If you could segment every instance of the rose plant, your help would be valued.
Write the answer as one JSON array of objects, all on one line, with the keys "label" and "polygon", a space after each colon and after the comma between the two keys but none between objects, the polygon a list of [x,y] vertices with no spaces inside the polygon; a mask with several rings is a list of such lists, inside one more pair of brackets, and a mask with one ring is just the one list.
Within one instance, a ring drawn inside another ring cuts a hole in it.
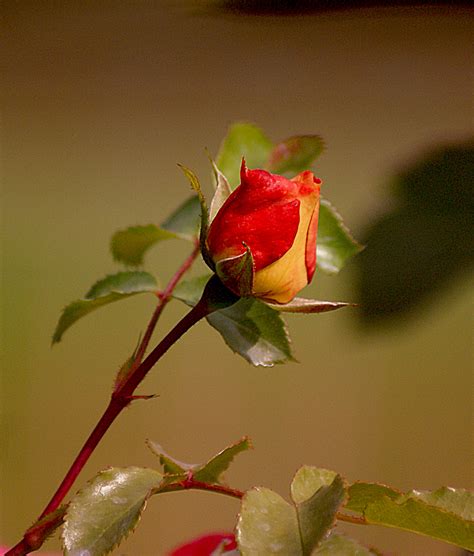
[{"label": "rose plant", "polygon": [[[275,145],[254,124],[239,123],[232,126],[222,144],[216,162],[212,161],[215,190],[209,209],[198,178],[190,169],[182,168],[195,192],[161,225],[135,226],[115,233],[110,244],[114,259],[128,268],[97,281],[83,298],[73,301],[63,310],[52,339],[55,344],[76,321],[104,306],[138,294],[150,294],[158,301],[141,341],[115,376],[111,398],[104,412],[41,515],[7,555],[23,555],[38,549],[49,535],[60,527],[64,554],[98,556],[109,553],[136,527],[149,499],[159,494],[194,489],[223,494],[241,502],[235,533],[206,535],[173,550],[172,556],[199,556],[225,554],[264,556],[268,554],[300,555],[323,554],[361,555],[379,553],[333,531],[338,521],[396,527],[437,538],[472,551],[474,547],[474,495],[466,490],[443,488],[431,492],[413,491],[405,493],[378,483],[350,483],[334,471],[308,466],[301,467],[292,480],[290,502],[268,488],[256,487],[244,492],[227,485],[222,476],[237,455],[252,446],[246,436],[201,464],[186,464],[167,454],[160,445],[148,440],[147,445],[159,461],[159,468],[113,467],[99,472],[66,503],[65,499],[83,467],[118,415],[131,403],[150,396],[135,395],[136,388],[163,355],[192,326],[204,318],[217,329],[231,349],[252,364],[269,366],[293,359],[289,339],[281,314],[285,312],[320,313],[346,307],[348,303],[299,298],[297,294],[313,279],[317,258],[319,270],[336,274],[360,248],[329,203],[320,197],[321,180],[310,169],[324,147],[318,136],[294,136]],[[140,267],[148,250],[160,241],[175,238],[191,241],[193,249],[163,290],[159,290],[155,276],[147,271],[129,268]],[[152,350],[148,350],[152,334],[165,306],[176,298],[192,308]],[[200,253],[212,272],[193,279],[182,279]]]}]

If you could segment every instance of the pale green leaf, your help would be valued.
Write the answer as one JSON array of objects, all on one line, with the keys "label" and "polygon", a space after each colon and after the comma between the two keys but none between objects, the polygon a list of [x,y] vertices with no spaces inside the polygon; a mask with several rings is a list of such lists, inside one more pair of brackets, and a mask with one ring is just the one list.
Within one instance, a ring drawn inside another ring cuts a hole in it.
[{"label": "pale green leaf", "polygon": [[295,502],[304,555],[310,555],[313,550],[325,537],[328,531],[336,524],[336,513],[345,500],[346,496],[346,489],[343,479],[332,471],[305,466],[297,472],[291,486],[292,497]]},{"label": "pale green leaf", "polygon": [[474,521],[474,492],[462,488],[442,487],[434,491],[412,491],[407,495],[413,498],[422,500],[427,503],[458,515],[464,519]]},{"label": "pale green leaf", "polygon": [[221,171],[226,177],[232,189],[236,188],[240,183],[240,170],[242,158],[245,158],[247,167],[251,169],[262,168],[265,166],[273,146],[272,142],[270,141],[260,128],[251,123],[237,122],[231,126],[227,134],[220,147],[216,161],[217,165]]},{"label": "pale green leaf", "polygon": [[277,144],[272,150],[266,167],[270,172],[282,175],[287,174],[293,176],[306,170],[310,170],[315,160],[323,151],[325,146],[323,140],[320,136],[312,135],[300,135],[291,137]]},{"label": "pale green leaf", "polygon": [[207,483],[217,483],[221,482],[223,473],[227,470],[229,466],[232,462],[236,455],[251,448],[252,446],[250,441],[246,436],[236,443],[224,449],[206,463],[198,467],[194,471],[193,476],[195,480]]},{"label": "pale green leaf", "polygon": [[357,254],[362,250],[362,246],[353,238],[343,222],[340,216],[327,200],[322,199],[320,206],[318,231],[317,240],[317,267],[323,271],[332,274],[339,272],[343,267],[349,258]]},{"label": "pale green leaf", "polygon": [[319,313],[331,311],[344,307],[353,306],[353,304],[345,302],[341,302],[323,301],[297,297],[295,297],[292,301],[286,304],[279,304],[266,302],[271,308],[280,312],[297,313]]},{"label": "pale green leaf", "polygon": [[143,293],[155,293],[158,287],[156,280],[152,275],[146,272],[130,271],[110,275],[94,284],[87,294],[85,298],[77,300],[71,303],[64,308],[55,330],[52,341],[53,344],[60,341],[65,331],[78,320],[95,310],[101,307],[120,300],[125,299],[131,296]]},{"label": "pale green leaf", "polygon": [[237,526],[237,541],[242,556],[260,556],[277,554],[285,556],[291,555],[296,556],[303,554],[301,540],[299,534],[298,522],[295,508],[287,502],[278,494],[269,489],[261,487],[256,487],[246,492],[243,498]]},{"label": "pale green leaf", "polygon": [[161,228],[174,233],[178,236],[184,239],[195,241],[199,234],[201,207],[198,195],[193,195],[184,202],[161,224]]},{"label": "pale green leaf", "polygon": [[163,477],[161,473],[151,469],[132,467],[127,468],[111,468],[101,472],[77,494],[72,499],[68,508],[62,535],[65,556],[99,556],[106,555],[126,537],[136,527],[147,500],[154,489],[158,488]]},{"label": "pale green leaf", "polygon": [[332,533],[327,539],[323,540],[319,547],[313,552],[313,556],[377,556],[378,552],[365,547],[354,540],[337,533]]},{"label": "pale green leaf", "polygon": [[122,230],[117,231],[112,237],[110,247],[114,259],[129,266],[139,266],[143,264],[144,255],[152,246],[161,241],[176,238],[176,234],[158,227],[153,224],[141,226],[135,226]]},{"label": "pale green leaf", "polygon": [[147,439],[146,444],[150,449],[159,459],[160,463],[163,467],[163,470],[165,474],[179,475],[194,468],[196,464],[190,464],[182,462],[174,458],[165,452],[161,445],[151,440]]},{"label": "pale green leaf", "polygon": [[350,485],[348,489],[349,498],[345,507],[350,510],[360,513],[363,513],[368,504],[386,496],[392,499],[398,498],[402,493],[397,490],[382,484],[374,483],[357,482]]}]

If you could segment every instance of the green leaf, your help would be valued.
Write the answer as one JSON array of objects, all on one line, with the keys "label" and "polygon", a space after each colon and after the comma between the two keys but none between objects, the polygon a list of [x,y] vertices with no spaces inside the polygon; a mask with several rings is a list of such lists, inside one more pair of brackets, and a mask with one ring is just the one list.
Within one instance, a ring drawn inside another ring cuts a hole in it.
[{"label": "green leaf", "polygon": [[349,498],[345,508],[359,513],[363,513],[368,504],[372,502],[380,499],[386,496],[392,499],[398,498],[402,493],[391,487],[382,484],[374,483],[357,482],[350,485],[348,490]]},{"label": "green leaf", "polygon": [[192,187],[197,194],[200,204],[201,213],[200,230],[200,245],[202,257],[208,266],[212,269],[214,269],[214,263],[208,252],[206,241],[209,223],[209,214],[205,198],[201,188],[200,183],[196,175],[189,169],[182,165],[179,165],[190,183]]},{"label": "green leaf", "polygon": [[292,498],[296,505],[299,525],[304,555],[309,555],[325,537],[327,533],[335,524],[337,511],[346,499],[346,490],[343,478],[332,471],[305,466],[298,471],[293,480],[291,487]]},{"label": "green leaf", "polygon": [[315,470],[315,468],[303,468],[295,476],[292,486],[293,505],[287,502],[276,493],[266,488],[253,488],[244,495],[237,527],[237,537],[239,548],[243,556],[251,556],[263,554],[289,554],[296,556],[309,556],[323,539],[334,524],[337,510],[345,499],[346,492],[343,480],[339,475],[325,470]]},{"label": "green leaf", "polygon": [[301,136],[294,136],[287,139],[276,145],[271,152],[267,166],[268,170],[273,173],[294,175],[307,170],[311,169],[313,162],[323,151],[325,147],[323,139],[319,136],[313,135],[303,135]]},{"label": "green leaf", "polygon": [[273,146],[272,142],[270,141],[260,128],[251,123],[237,122],[231,126],[227,134],[220,147],[216,161],[217,165],[228,180],[233,189],[239,185],[240,181],[240,170],[242,158],[245,158],[247,166],[252,169],[257,168],[262,168],[265,166]]},{"label": "green leaf", "polygon": [[474,521],[474,492],[459,488],[457,489],[449,487],[442,487],[434,491],[412,491],[407,495],[413,498],[421,500],[427,503],[455,514],[467,520]]},{"label": "green leaf", "polygon": [[369,549],[361,545],[354,540],[337,533],[332,533],[327,539],[322,541],[321,545],[313,552],[313,556],[377,556],[378,552]]},{"label": "green leaf", "polygon": [[322,199],[320,204],[319,221],[317,241],[317,267],[331,275],[340,271],[346,263],[348,259],[361,251],[363,247],[353,238],[343,222],[340,216],[327,200]]},{"label": "green leaf", "polygon": [[147,439],[146,444],[150,449],[159,459],[160,463],[163,467],[164,474],[178,475],[182,474],[194,468],[197,464],[190,464],[182,462],[174,458],[165,452],[161,445],[151,440]]},{"label": "green leaf", "polygon": [[215,185],[215,192],[210,206],[209,217],[211,222],[224,203],[230,195],[232,191],[227,179],[217,166],[214,161],[210,158],[210,160],[213,170]]},{"label": "green leaf", "polygon": [[158,287],[156,280],[152,275],[146,272],[130,271],[110,275],[94,284],[87,294],[85,298],[72,302],[64,308],[55,330],[52,341],[53,344],[59,342],[67,329],[78,320],[93,311],[101,307],[116,301],[124,299],[137,294],[146,293],[155,293]]},{"label": "green leaf", "polygon": [[171,475],[179,478],[191,471],[194,480],[211,484],[220,482],[222,475],[227,469],[237,454],[252,447],[250,440],[246,436],[236,443],[224,449],[205,463],[201,464],[195,464],[185,463],[180,461],[166,453],[160,445],[147,439],[147,444],[153,453],[158,457],[166,475]]},{"label": "green leaf", "polygon": [[256,487],[246,492],[243,498],[237,528],[237,541],[242,556],[248,556],[278,554],[286,556],[290,555],[295,556],[303,554],[295,508],[284,500],[281,496],[269,489],[260,487]]},{"label": "green leaf", "polygon": [[319,313],[331,311],[344,307],[350,306],[354,306],[354,304],[343,302],[339,302],[323,301],[303,298],[295,297],[292,301],[286,304],[267,303],[271,308],[281,312],[298,313]]},{"label": "green leaf", "polygon": [[364,512],[364,516],[367,522],[407,530],[425,535],[453,544],[470,551],[474,551],[474,521],[465,519],[461,515],[424,502],[419,496],[413,498],[413,494],[401,496],[397,499],[393,500],[388,497],[383,497],[373,502],[368,504]]},{"label": "green leaf", "polygon": [[224,449],[206,463],[198,468],[196,468],[193,474],[195,480],[207,483],[219,483],[223,474],[228,468],[235,456],[242,452],[252,448],[249,438],[245,437],[236,443]]},{"label": "green leaf", "polygon": [[228,346],[236,353],[255,366],[270,366],[288,361],[295,361],[292,354],[289,336],[285,324],[278,313],[259,300],[250,298],[243,298],[232,306],[207,317],[208,322],[220,333]]},{"label": "green leaf", "polygon": [[112,468],[101,472],[83,489],[72,499],[69,505],[62,534],[65,556],[101,556],[107,554],[125,538],[134,529],[138,522],[147,500],[152,493],[153,489],[158,488],[163,477],[161,473],[151,469],[132,467],[127,468]]},{"label": "green leaf", "polygon": [[134,363],[135,363],[140,343],[140,338],[139,338],[132,354],[122,365],[119,370],[115,378],[114,383],[114,387],[113,391],[117,392],[124,383],[129,377],[132,371]]},{"label": "green leaf", "polygon": [[130,266],[139,266],[143,264],[143,259],[145,252],[158,242],[168,239],[176,238],[176,234],[160,228],[153,224],[143,226],[136,226],[130,227],[124,230],[117,231],[112,237],[110,247],[114,260]]},{"label": "green leaf", "polygon": [[183,203],[162,223],[161,228],[170,232],[172,232],[181,238],[193,241],[197,238],[199,233],[201,208],[199,198],[197,195],[193,195]]},{"label": "green leaf", "polygon": [[[208,322],[221,334],[224,340],[231,349],[255,366],[271,366],[277,363],[295,360],[292,354],[290,341],[286,327],[278,312],[257,299],[249,298],[243,298],[229,308],[213,313],[207,317]],[[209,278],[209,275],[181,282],[174,291],[173,296],[192,306],[199,300],[205,284]]]}]

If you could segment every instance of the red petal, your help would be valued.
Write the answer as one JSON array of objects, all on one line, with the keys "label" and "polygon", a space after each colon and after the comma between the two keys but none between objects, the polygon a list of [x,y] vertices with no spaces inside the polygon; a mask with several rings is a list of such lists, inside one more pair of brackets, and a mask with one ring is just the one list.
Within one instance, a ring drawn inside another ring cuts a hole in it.
[{"label": "red petal", "polygon": [[202,536],[187,543],[173,550],[168,556],[209,556],[223,541],[227,541],[225,548],[226,551],[230,551],[237,548],[234,535],[231,533],[216,533]]}]

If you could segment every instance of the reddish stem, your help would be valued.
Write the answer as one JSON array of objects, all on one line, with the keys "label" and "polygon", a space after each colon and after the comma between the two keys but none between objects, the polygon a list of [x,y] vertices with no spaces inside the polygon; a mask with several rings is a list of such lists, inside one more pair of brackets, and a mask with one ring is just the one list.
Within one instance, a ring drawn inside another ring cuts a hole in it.
[{"label": "reddish stem", "polygon": [[[117,386],[105,411],[85,443],[53,496],[38,519],[40,520],[58,508],[96,447],[114,421],[126,406],[132,402],[135,389],[158,360],[189,328],[210,312],[209,307],[205,302],[199,302],[165,337],[148,356],[142,363],[142,359],[149,343],[159,317],[169,300],[174,289],[179,281],[195,260],[199,252],[199,248],[197,244],[193,251],[170,280],[166,288],[160,296],[160,300],[151,318],[136,354],[134,365],[122,384]],[[46,535],[36,534],[33,539],[28,530],[21,541],[6,553],[5,556],[23,556],[39,548],[44,542]]]}]

